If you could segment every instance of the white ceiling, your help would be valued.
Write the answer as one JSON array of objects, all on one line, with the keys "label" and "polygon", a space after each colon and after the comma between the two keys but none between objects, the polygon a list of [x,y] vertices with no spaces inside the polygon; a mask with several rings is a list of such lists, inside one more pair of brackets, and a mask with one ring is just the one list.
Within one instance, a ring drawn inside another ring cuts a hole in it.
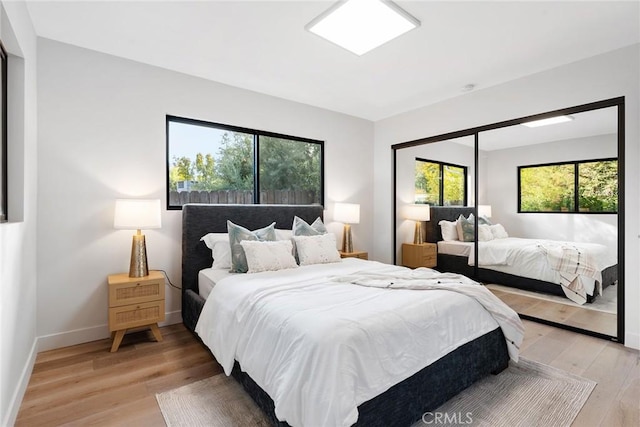
[{"label": "white ceiling", "polygon": [[527,75],[640,42],[640,1],[499,2],[467,2],[397,1],[400,6],[421,21],[420,27],[360,57],[338,47],[304,30],[306,24],[334,3],[325,1],[85,1],[69,2],[28,0],[28,6],[36,32],[40,36],[239,87],[372,120],[377,120],[463,94],[462,87],[472,83],[479,90]]}]

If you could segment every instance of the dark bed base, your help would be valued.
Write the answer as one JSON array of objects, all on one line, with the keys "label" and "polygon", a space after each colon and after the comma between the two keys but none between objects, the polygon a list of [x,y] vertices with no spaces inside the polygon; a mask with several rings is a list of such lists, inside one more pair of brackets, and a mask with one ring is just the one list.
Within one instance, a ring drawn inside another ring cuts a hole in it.
[{"label": "dark bed base", "polygon": [[[473,266],[469,266],[467,257],[444,254],[437,254],[437,270],[443,272],[452,272],[462,274],[482,282],[499,284],[520,289],[565,297],[561,287],[557,284],[491,270],[483,268],[477,268],[477,274]],[[433,244],[443,239],[439,224],[440,220],[455,221],[461,214],[467,216],[476,210],[472,207],[430,207],[430,220],[427,224],[427,240]],[[607,287],[616,283],[618,267],[614,265],[607,268],[602,272],[603,280],[602,286],[603,290]],[[596,297],[587,295],[587,303],[592,303]]]},{"label": "dark bed base", "polygon": [[[475,382],[490,374],[496,374],[507,368],[509,361],[504,337],[500,327],[460,347],[378,396],[358,406],[359,416],[355,426],[379,427],[398,426],[409,426],[420,420],[425,412],[432,411]],[[232,374],[264,412],[274,426],[283,427],[289,426],[289,423],[279,421],[275,416],[273,399],[253,381],[249,375],[242,371],[240,366],[236,361]]]}]

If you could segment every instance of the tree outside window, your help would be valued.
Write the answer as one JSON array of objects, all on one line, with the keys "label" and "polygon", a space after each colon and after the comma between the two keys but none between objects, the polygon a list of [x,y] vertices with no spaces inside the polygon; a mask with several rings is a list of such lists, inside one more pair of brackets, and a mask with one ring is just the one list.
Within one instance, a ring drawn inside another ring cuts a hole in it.
[{"label": "tree outside window", "polygon": [[617,159],[604,159],[602,160],[578,161],[543,165],[523,166],[518,168],[519,174],[519,212],[527,213],[544,212],[617,213],[618,187],[618,176]]},{"label": "tree outside window", "polygon": [[465,206],[467,198],[466,194],[467,182],[467,167],[440,162],[416,158],[415,171],[415,197],[414,202],[418,204],[427,204],[437,206]]},{"label": "tree outside window", "polygon": [[245,204],[258,203],[291,204],[321,204],[323,200],[322,164],[323,154],[323,142],[291,137],[199,121],[167,116],[167,181],[169,208],[178,209],[188,202]]}]

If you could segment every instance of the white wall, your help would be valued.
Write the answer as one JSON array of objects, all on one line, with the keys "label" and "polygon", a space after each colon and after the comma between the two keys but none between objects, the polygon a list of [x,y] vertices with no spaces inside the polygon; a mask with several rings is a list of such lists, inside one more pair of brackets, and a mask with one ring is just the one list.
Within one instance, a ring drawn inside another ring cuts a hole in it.
[{"label": "white wall", "polygon": [[[166,163],[165,118],[167,114],[316,139],[325,141],[325,202],[330,211],[335,200],[361,204],[361,223],[353,226],[354,247],[363,250],[372,249],[373,221],[372,156],[373,124],[368,121],[252,92],[44,39],[38,39],[39,155],[41,159],[38,184],[38,320],[39,350],[107,337],[107,274],[128,271],[131,232],[113,230],[114,199],[121,197],[147,197],[165,199]],[[181,243],[181,211],[162,210],[162,229],[145,231],[150,269],[165,269],[174,283],[180,284]],[[180,322],[180,293],[172,288],[166,288],[168,322]],[[329,222],[330,230],[340,234],[342,225]]]},{"label": "white wall", "polygon": [[492,87],[480,90],[427,107],[395,116],[375,123],[374,182],[375,227],[378,231],[373,254],[377,259],[388,262],[392,260],[392,214],[393,210],[391,165],[392,157],[390,146],[398,143],[563,108],[621,96],[626,96],[626,173],[625,212],[626,218],[625,241],[626,330],[625,345],[640,349],[640,266],[639,235],[640,201],[639,172],[640,151],[639,142],[640,48],[638,44]]},{"label": "white wall", "polygon": [[[537,213],[533,214],[517,214],[517,197],[518,193],[517,168],[521,166],[567,161],[587,160],[617,157],[617,136],[609,134],[591,137],[559,141],[508,149],[489,151],[480,151],[479,156],[485,160],[484,166],[480,171],[484,188],[484,196],[479,203],[492,205],[492,221],[503,224],[510,235],[516,237],[599,243],[607,246],[611,253],[617,253],[617,215],[597,214],[576,214],[566,215]],[[482,148],[482,134],[479,135],[479,144]]]},{"label": "white wall", "polygon": [[25,4],[21,2],[3,2],[0,12],[0,37],[9,54],[8,69],[8,104],[9,222],[0,224],[0,426],[13,424],[29,378],[35,357],[36,327],[36,227],[37,163],[36,140],[37,135],[36,56],[36,37]]}]

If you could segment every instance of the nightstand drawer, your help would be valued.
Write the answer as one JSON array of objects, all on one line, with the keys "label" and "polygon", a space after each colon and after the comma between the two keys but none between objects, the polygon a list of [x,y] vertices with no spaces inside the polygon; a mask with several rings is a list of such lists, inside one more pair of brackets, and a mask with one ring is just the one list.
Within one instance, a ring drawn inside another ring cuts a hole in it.
[{"label": "nightstand drawer", "polygon": [[150,302],[109,308],[109,331],[115,331],[125,329],[133,328],[163,321],[165,319],[164,300]]},{"label": "nightstand drawer", "polygon": [[109,289],[109,303],[110,307],[115,307],[125,305],[164,299],[165,284],[163,280],[151,280],[142,278],[142,280],[136,280],[129,283],[112,283]]},{"label": "nightstand drawer", "polygon": [[431,243],[419,244],[410,244],[406,243],[402,245],[402,265],[412,268],[424,267],[433,268],[437,266],[437,246]]}]

